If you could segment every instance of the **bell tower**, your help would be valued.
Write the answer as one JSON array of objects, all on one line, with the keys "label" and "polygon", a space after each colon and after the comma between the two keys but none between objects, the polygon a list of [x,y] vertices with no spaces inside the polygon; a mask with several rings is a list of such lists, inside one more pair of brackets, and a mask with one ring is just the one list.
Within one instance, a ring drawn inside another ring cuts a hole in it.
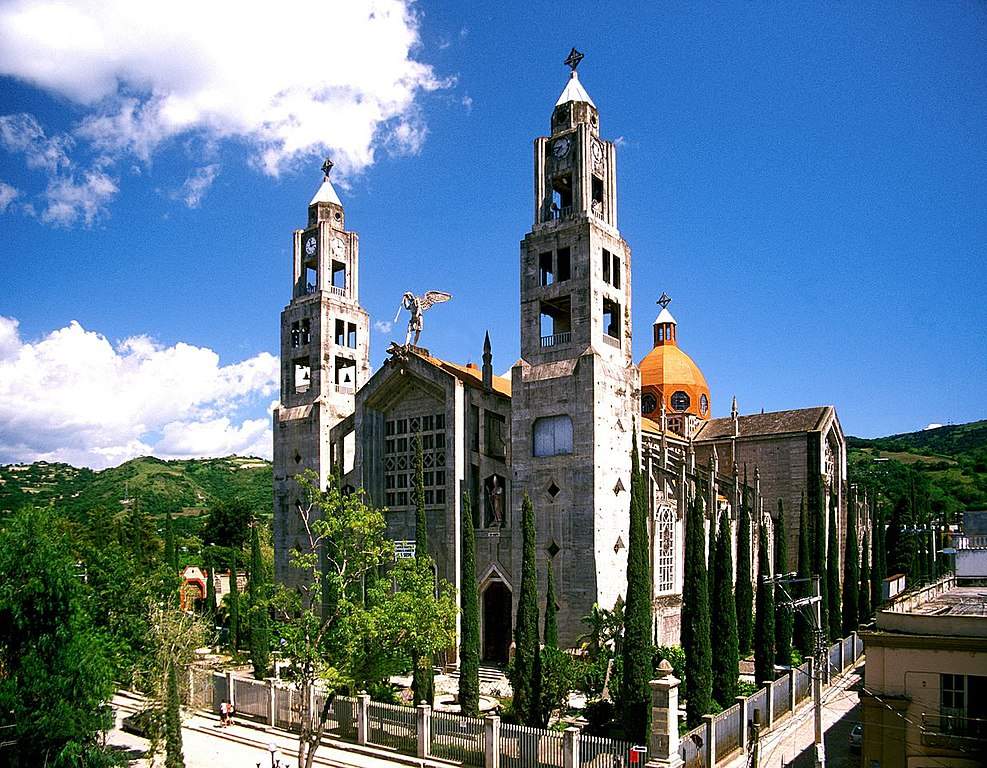
[{"label": "bell tower", "polygon": [[281,401],[273,416],[274,494],[274,537],[276,577],[283,583],[291,583],[289,564],[290,551],[302,533],[295,503],[300,500],[294,476],[309,468],[316,472],[323,487],[342,458],[331,455],[330,429],[354,411],[356,390],[369,379],[369,317],[359,303],[359,237],[345,228],[345,212],[329,177],[333,164],[327,159],[322,168],[325,178],[308,207],[307,228],[293,233],[293,273],[291,299],[281,314]]},{"label": "bell tower", "polygon": [[[560,641],[571,643],[583,631],[580,620],[596,604],[609,609],[625,592],[632,437],[639,394],[639,379],[631,351],[631,251],[617,228],[616,185],[616,152],[613,144],[600,136],[599,111],[580,81],[576,69],[583,55],[573,49],[566,61],[571,74],[551,114],[551,134],[534,140],[534,223],[521,244],[521,359],[512,372],[512,462],[515,470],[513,504],[519,510],[525,492],[531,497],[538,522],[539,579],[545,579],[545,559],[550,559],[560,591]],[[519,511],[511,519],[520,522]]]}]

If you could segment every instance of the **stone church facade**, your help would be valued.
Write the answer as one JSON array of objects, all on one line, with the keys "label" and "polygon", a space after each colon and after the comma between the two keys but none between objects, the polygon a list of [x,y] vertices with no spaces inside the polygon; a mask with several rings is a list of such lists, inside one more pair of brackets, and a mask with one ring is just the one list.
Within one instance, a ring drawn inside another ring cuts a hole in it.
[{"label": "stone church facade", "polygon": [[[398,557],[414,554],[413,435],[422,436],[429,546],[439,576],[459,588],[461,525],[475,526],[483,659],[496,663],[508,659],[520,579],[522,498],[529,496],[536,512],[539,591],[544,602],[548,569],[554,571],[561,643],[576,646],[594,605],[610,609],[625,596],[632,443],[636,432],[649,488],[649,523],[654,581],[654,636],[657,644],[675,644],[679,639],[686,502],[695,492],[707,497],[707,526],[725,513],[735,522],[744,490],[755,500],[755,513],[775,514],[776,498],[784,498],[789,532],[797,531],[798,497],[806,484],[825,476],[845,508],[846,478],[845,442],[832,407],[777,414],[780,432],[766,429],[771,414],[711,420],[711,393],[699,368],[678,345],[678,329],[665,301],[652,329],[654,349],[637,365],[631,355],[632,252],[617,227],[617,147],[601,135],[599,113],[574,70],[551,113],[549,135],[534,139],[533,221],[520,246],[521,355],[508,378],[494,375],[490,339],[484,339],[482,367],[445,361],[420,346],[392,344],[387,361],[370,375],[367,315],[358,302],[358,235],[344,228],[344,210],[327,177],[309,207],[307,229],[295,232],[292,298],[281,315],[282,398],[274,414],[274,491],[276,577],[291,584],[290,552],[299,542],[297,473],[311,468],[325,484],[331,472],[340,472],[344,486],[363,489],[372,503],[383,508]],[[462,506],[467,492],[472,502],[469,517]],[[752,479],[745,489],[745,463]]]}]

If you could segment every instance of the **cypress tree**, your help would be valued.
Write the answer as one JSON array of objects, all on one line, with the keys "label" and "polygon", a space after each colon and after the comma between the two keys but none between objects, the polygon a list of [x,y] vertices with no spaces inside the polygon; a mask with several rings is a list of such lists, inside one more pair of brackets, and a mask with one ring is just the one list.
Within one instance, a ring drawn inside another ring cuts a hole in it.
[{"label": "cypress tree", "polygon": [[739,651],[742,658],[747,658],[751,654],[753,638],[753,598],[751,554],[752,534],[751,506],[749,502],[749,494],[745,486],[738,525],[737,536],[736,603],[737,626]]},{"label": "cypress tree", "polygon": [[[818,482],[813,506],[814,524],[813,573],[819,576],[821,630],[827,637],[829,632],[829,608],[827,567],[827,516],[825,508],[825,495],[823,482],[821,477]],[[810,582],[809,589],[811,594],[812,586]]]},{"label": "cypress tree", "polygon": [[179,568],[179,560],[173,518],[170,510],[166,513],[165,532],[165,553],[166,563],[173,575],[177,575]]},{"label": "cypress tree", "polygon": [[536,568],[535,519],[533,505],[526,492],[522,500],[522,552],[521,577],[518,606],[515,621],[515,654],[511,680],[514,696],[511,709],[521,724],[541,728],[541,678],[538,617],[537,574]]},{"label": "cypress tree", "polygon": [[[775,650],[775,662],[780,665],[791,665],[792,659],[793,624],[794,617],[792,607],[788,605],[777,605],[781,598],[781,591],[776,589]],[[787,573],[788,556],[787,551],[787,535],[784,508],[782,499],[778,499],[778,514],[774,532],[774,557],[775,575]]]},{"label": "cypress tree", "polygon": [[545,612],[544,619],[544,644],[546,648],[558,648],[558,633],[557,614],[558,606],[555,594],[553,569],[551,560],[547,560],[546,565],[547,584]]},{"label": "cypress tree", "polygon": [[267,584],[263,569],[258,527],[256,522],[252,527],[251,536],[251,564],[248,584],[249,606],[249,629],[248,644],[255,678],[260,680],[270,675],[270,621],[267,602]]},{"label": "cypress tree", "polygon": [[[707,587],[708,593],[707,602],[711,609],[714,604],[715,586],[715,563],[717,532],[717,510],[715,506],[710,511],[709,517],[708,536],[708,544],[705,552],[707,572]],[[706,500],[703,498],[703,506]]]},{"label": "cypress tree", "polygon": [[930,526],[928,533],[929,561],[928,571],[929,569],[930,580],[935,581],[939,578],[939,571],[937,559],[936,534],[935,528]]},{"label": "cypress tree", "polygon": [[627,561],[627,598],[624,610],[624,633],[622,649],[622,670],[619,700],[621,704],[625,737],[637,743],[646,743],[650,729],[650,709],[651,695],[649,683],[653,669],[653,653],[651,625],[652,611],[652,582],[650,564],[650,545],[647,528],[647,493],[645,480],[640,468],[638,445],[635,434],[632,450],[632,464]]},{"label": "cypress tree", "polygon": [[839,548],[839,542],[837,524],[837,497],[834,489],[830,496],[829,513],[829,530],[827,538],[827,560],[826,575],[829,582],[827,589],[829,603],[828,608],[829,634],[830,642],[834,642],[841,637],[842,619],[842,611],[840,591]]},{"label": "cypress tree", "polygon": [[166,755],[165,768],[185,768],[182,740],[181,726],[180,699],[176,666],[174,662],[168,662],[165,716],[165,741]]},{"label": "cypress tree", "polygon": [[237,574],[237,565],[236,550],[232,549],[230,553],[230,571],[228,601],[229,635],[230,646],[234,650],[239,649],[241,639],[240,632],[239,588]]},{"label": "cypress tree", "polygon": [[730,523],[728,515],[722,514],[720,520],[715,561],[716,581],[716,590],[712,612],[717,617],[713,625],[713,697],[722,706],[727,705],[735,699],[738,690],[739,662],[736,605],[732,576],[733,572]]},{"label": "cypress tree", "polygon": [[858,592],[858,620],[863,623],[869,621],[871,614],[871,604],[870,600],[871,588],[871,576],[869,558],[869,535],[865,529],[862,547],[860,582],[860,588]]},{"label": "cypress tree", "polygon": [[883,604],[883,583],[887,576],[887,567],[886,544],[887,533],[883,515],[880,509],[875,506],[874,513],[874,537],[872,547],[872,555],[871,598],[872,610],[876,611]]},{"label": "cypress tree", "polygon": [[212,558],[207,558],[205,567],[207,578],[205,609],[205,613],[210,622],[210,635],[214,630],[216,607],[216,596],[214,576],[214,571],[212,563]]},{"label": "cypress tree", "polygon": [[463,498],[461,527],[462,532],[461,589],[460,595],[461,607],[461,635],[459,657],[459,703],[462,715],[477,717],[479,710],[479,671],[480,649],[478,590],[475,560],[475,534],[470,495],[464,492]]},{"label": "cypress tree", "polygon": [[709,713],[712,708],[712,662],[710,608],[707,575],[705,513],[701,494],[691,499],[687,512],[686,525],[681,639],[685,658],[685,678],[687,689],[686,708],[688,728],[694,728],[702,722],[702,716]]},{"label": "cypress tree", "polygon": [[[810,542],[810,530],[809,515],[804,491],[800,501],[797,576],[793,597],[797,599],[807,597],[812,594],[811,576],[813,571],[813,566]],[[803,659],[807,658],[812,655],[814,645],[812,623],[805,608],[795,610],[793,618],[794,622],[793,642]]]},{"label": "cypress tree", "polygon": [[769,581],[771,575],[767,528],[763,522],[759,525],[758,550],[758,578],[756,588],[756,617],[754,633],[755,682],[759,683],[775,679],[774,666],[776,654],[775,645],[775,613],[774,584]]},{"label": "cypress tree", "polygon": [[844,570],[842,624],[843,636],[847,636],[852,632],[856,630],[861,620],[859,613],[859,607],[860,560],[857,536],[857,520],[856,503],[851,503],[848,509],[846,533],[846,544],[844,556]]},{"label": "cypress tree", "polygon": [[[414,480],[416,552],[415,556],[417,567],[431,570],[432,564],[428,549],[427,516],[426,518],[424,491],[424,468],[423,449],[420,431],[416,431],[413,438],[414,448]],[[414,655],[412,659],[413,666],[412,685],[413,696],[416,703],[424,702],[431,705],[434,699],[434,669],[430,655],[422,657]]]},{"label": "cypress tree", "polygon": [[904,574],[908,577],[912,577],[912,566],[914,558],[914,538],[906,533],[905,528],[911,516],[908,497],[902,495],[893,507],[886,532],[885,551],[887,570],[885,578],[890,575]]}]

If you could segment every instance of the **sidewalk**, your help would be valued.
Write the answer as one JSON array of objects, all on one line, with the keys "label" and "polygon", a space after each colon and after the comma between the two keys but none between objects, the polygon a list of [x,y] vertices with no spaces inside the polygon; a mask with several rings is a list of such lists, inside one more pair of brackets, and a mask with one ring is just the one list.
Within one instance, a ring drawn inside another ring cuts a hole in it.
[{"label": "sidewalk", "polygon": [[[183,747],[186,768],[252,768],[257,765],[263,768],[270,768],[272,761],[270,745],[279,750],[281,766],[295,768],[298,740],[294,734],[250,722],[221,728],[216,716],[185,710],[182,729]],[[449,768],[452,764],[434,759],[425,760],[376,748],[325,741],[316,754],[315,765],[333,768],[392,768],[396,764],[424,768]],[[112,704],[117,716],[115,728],[108,734],[107,742],[129,752],[132,767],[146,768],[148,761],[145,754],[148,744],[147,740],[120,730],[122,718],[138,710],[142,704],[139,699],[119,694],[113,697]]]},{"label": "sidewalk", "polygon": [[[783,768],[794,763],[814,765],[814,719],[812,702],[810,698],[789,718],[780,722],[774,730],[764,735],[760,744],[759,768]],[[833,743],[830,730],[848,715],[859,703],[859,696],[856,691],[848,690],[861,680],[858,662],[841,677],[834,677],[832,686],[823,692],[823,727],[827,750],[827,768],[835,768],[844,761],[848,748],[846,743]],[[750,754],[740,753],[724,763],[718,763],[717,768],[743,768],[748,765]]]}]

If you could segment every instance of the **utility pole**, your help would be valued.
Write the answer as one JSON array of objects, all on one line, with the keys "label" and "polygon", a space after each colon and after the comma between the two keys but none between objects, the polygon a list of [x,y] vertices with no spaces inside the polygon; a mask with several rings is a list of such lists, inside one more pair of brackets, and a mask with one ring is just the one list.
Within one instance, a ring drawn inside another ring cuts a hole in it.
[{"label": "utility pole", "polygon": [[764,579],[765,583],[772,582],[780,589],[783,599],[778,601],[776,605],[784,605],[792,610],[799,608],[805,610],[812,624],[815,641],[815,653],[812,676],[812,694],[814,713],[814,734],[815,768],[825,768],[825,749],[822,716],[822,683],[825,666],[828,662],[828,653],[825,630],[822,626],[821,613],[820,575],[812,575],[813,595],[808,597],[793,599],[786,587],[791,584],[803,582],[807,580],[797,578],[795,573],[787,573]]}]

